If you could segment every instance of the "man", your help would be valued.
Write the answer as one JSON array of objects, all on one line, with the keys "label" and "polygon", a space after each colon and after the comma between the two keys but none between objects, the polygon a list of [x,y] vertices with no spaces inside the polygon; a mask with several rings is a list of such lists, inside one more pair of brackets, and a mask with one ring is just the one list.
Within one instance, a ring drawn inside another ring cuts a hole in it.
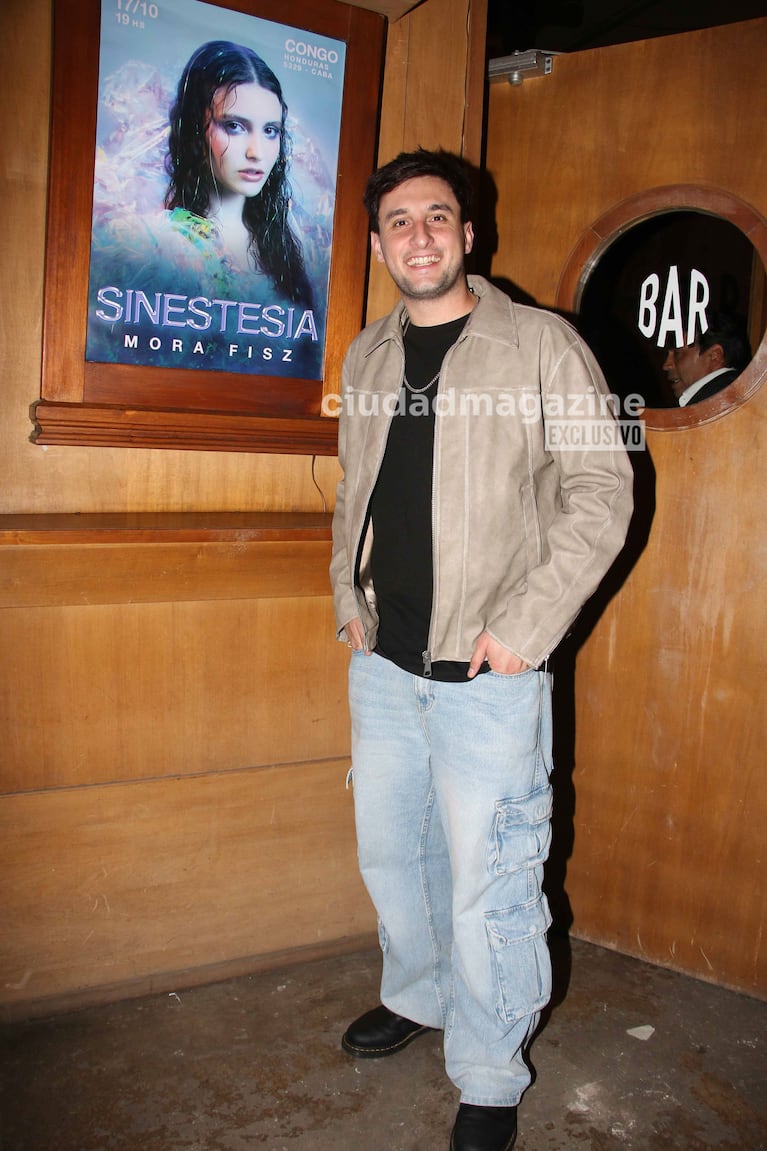
[{"label": "man", "polygon": [[751,359],[751,349],[743,320],[732,313],[718,312],[713,316],[705,333],[701,333],[695,341],[682,348],[670,348],[662,366],[672,391],[680,407],[706,399],[722,390],[742,372]]},{"label": "man", "polygon": [[420,150],[402,154],[371,176],[366,193],[373,255],[388,269],[402,296],[395,310],[357,336],[345,359],[338,453],[344,475],[337,492],[331,569],[339,634],[353,648],[350,670],[354,796],[361,872],[378,914],[383,961],[381,1004],[352,1024],[341,1039],[344,1050],[358,1058],[390,1056],[430,1029],[443,1029],[446,1070],[462,1094],[450,1151],[508,1151],[516,1139],[518,1102],[531,1077],[523,1054],[550,994],[551,971],[545,938],[551,918],[541,884],[550,839],[551,685],[545,662],[622,547],[631,511],[631,470],[622,447],[548,449],[542,407],[554,407],[573,433],[571,413],[592,411],[599,430],[616,431],[598,366],[568,324],[542,311],[517,306],[481,277],[467,277],[463,262],[473,243],[467,172],[457,157]]}]

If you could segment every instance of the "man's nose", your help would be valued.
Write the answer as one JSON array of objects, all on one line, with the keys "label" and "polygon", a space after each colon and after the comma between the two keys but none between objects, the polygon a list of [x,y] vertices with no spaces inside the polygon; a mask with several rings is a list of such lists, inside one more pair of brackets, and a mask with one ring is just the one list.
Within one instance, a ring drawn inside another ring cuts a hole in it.
[{"label": "man's nose", "polygon": [[431,230],[427,221],[415,222],[414,229],[414,238],[417,245],[424,246],[431,242],[432,235]]},{"label": "man's nose", "polygon": [[662,365],[662,369],[665,371],[671,371],[675,369],[675,364],[674,360],[673,349],[669,349]]}]

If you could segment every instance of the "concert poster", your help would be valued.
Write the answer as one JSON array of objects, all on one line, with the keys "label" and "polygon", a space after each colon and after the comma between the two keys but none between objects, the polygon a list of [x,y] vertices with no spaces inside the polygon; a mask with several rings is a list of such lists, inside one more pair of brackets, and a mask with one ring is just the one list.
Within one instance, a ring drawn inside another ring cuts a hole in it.
[{"label": "concert poster", "polygon": [[91,362],[220,371],[307,380],[322,380],[346,45],[342,41],[196,0],[102,0],[99,60],[99,82],[85,359]]}]

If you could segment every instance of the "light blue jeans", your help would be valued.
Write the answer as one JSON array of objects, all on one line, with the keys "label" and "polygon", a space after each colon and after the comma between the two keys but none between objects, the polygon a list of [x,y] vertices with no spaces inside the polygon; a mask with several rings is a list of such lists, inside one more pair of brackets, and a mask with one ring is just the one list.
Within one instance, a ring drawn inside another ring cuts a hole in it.
[{"label": "light blue jeans", "polygon": [[511,677],[489,672],[463,683],[436,682],[411,675],[380,656],[352,652],[349,676],[354,793],[360,870],[378,915],[383,964],[381,999],[394,1012],[444,1032],[446,1071],[467,1104],[508,1106],[517,1104],[531,1078],[523,1053],[551,993],[551,971],[546,935],[551,919],[541,883],[551,835],[551,675],[534,669]]}]

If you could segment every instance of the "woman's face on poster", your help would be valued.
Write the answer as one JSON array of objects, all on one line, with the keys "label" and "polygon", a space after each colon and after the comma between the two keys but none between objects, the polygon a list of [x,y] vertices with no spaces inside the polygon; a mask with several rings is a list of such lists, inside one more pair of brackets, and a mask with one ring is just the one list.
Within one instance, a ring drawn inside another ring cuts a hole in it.
[{"label": "woman's face on poster", "polygon": [[253,197],[261,192],[279,156],[282,132],[282,107],[277,95],[255,83],[244,83],[232,88],[219,88],[214,95],[206,133],[210,152],[211,166],[221,197],[231,195]]}]

